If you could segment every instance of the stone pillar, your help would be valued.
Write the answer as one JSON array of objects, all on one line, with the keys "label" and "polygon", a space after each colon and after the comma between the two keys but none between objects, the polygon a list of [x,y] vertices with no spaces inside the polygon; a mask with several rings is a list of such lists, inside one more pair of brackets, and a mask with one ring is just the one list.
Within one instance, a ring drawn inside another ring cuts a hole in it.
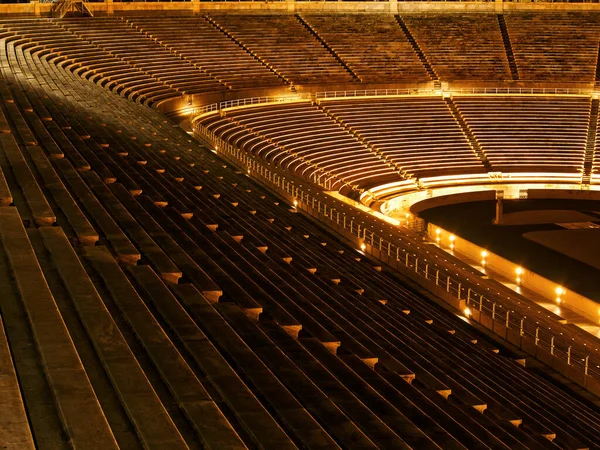
[{"label": "stone pillar", "polygon": [[30,4],[31,3],[33,7],[33,11],[35,16],[38,17],[41,15],[40,6],[39,0],[30,0]]},{"label": "stone pillar", "polygon": [[195,14],[199,14],[201,9],[200,0],[192,0],[192,13]]},{"label": "stone pillar", "polygon": [[[296,9],[295,0],[286,0],[287,5],[287,9],[288,13],[292,14],[296,13]],[[269,0],[265,0],[267,1]]]},{"label": "stone pillar", "polygon": [[502,14],[504,10],[503,5],[503,0],[495,0],[495,12],[498,14]]},{"label": "stone pillar", "polygon": [[496,205],[496,216],[494,222],[497,225],[502,223],[503,219],[503,199],[501,198],[497,198]]}]

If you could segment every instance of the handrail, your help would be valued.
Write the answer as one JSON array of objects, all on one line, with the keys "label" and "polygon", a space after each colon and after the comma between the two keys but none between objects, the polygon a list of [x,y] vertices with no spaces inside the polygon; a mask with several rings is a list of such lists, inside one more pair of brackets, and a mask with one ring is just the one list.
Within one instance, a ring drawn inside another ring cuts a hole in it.
[{"label": "handrail", "polygon": [[432,89],[414,87],[416,88],[388,89],[356,90],[329,91],[323,92],[317,92],[314,96],[315,99],[344,98],[347,97],[368,97],[412,95],[428,95],[441,94],[441,91],[437,91]]},{"label": "handrail", "polygon": [[247,106],[270,103],[283,103],[303,101],[310,100],[310,96],[292,95],[294,96],[271,96],[255,97],[236,99],[205,105],[192,109],[190,116],[192,120],[199,116],[203,115],[210,112],[238,107]]},{"label": "handrail", "polygon": [[461,88],[445,90],[437,90],[429,88],[415,87],[411,88],[389,89],[355,90],[326,91],[309,94],[298,94],[283,96],[270,96],[235,99],[201,106],[192,109],[189,115],[192,122],[204,114],[239,107],[270,103],[281,103],[364,97],[430,96],[441,95],[467,95],[471,94],[484,95],[576,95],[585,96],[592,95],[594,91],[590,88],[536,88],[502,87]]},{"label": "handrail", "polygon": [[532,88],[498,87],[486,87],[478,88],[465,88],[453,89],[447,92],[454,94],[490,94],[511,95],[515,94],[524,95],[591,95],[593,91],[591,88]]}]

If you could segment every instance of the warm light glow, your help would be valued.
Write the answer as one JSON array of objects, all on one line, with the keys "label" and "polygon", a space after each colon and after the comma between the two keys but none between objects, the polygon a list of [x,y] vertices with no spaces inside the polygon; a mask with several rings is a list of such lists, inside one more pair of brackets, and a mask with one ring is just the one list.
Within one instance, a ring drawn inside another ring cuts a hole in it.
[{"label": "warm light glow", "polygon": [[517,284],[520,284],[521,283],[521,279],[522,278],[518,277],[516,279]]},{"label": "warm light glow", "polygon": [[366,246],[363,242],[360,247],[362,251],[365,251],[366,250]]},{"label": "warm light glow", "polygon": [[455,239],[455,236],[454,235],[451,235],[450,234],[449,239],[452,243]]},{"label": "warm light glow", "polygon": [[481,253],[481,257],[484,258],[486,258],[488,255],[487,251],[483,250]]},{"label": "warm light glow", "polygon": [[295,199],[293,203],[294,207],[295,209],[298,205],[298,201],[296,200]]},{"label": "warm light glow", "polygon": [[561,296],[565,294],[566,292],[566,290],[561,286],[557,286],[555,290],[556,295],[557,295],[556,299],[556,303],[560,304],[562,301],[562,300]]},{"label": "warm light glow", "polygon": [[441,229],[437,228],[436,231],[436,235],[440,235],[441,233]]},{"label": "warm light glow", "polygon": [[519,267],[518,266],[515,270],[516,274],[519,275],[523,274],[523,268]]},{"label": "warm light glow", "polygon": [[472,312],[471,312],[470,308],[466,307],[463,311],[464,314],[467,318],[471,316]]}]

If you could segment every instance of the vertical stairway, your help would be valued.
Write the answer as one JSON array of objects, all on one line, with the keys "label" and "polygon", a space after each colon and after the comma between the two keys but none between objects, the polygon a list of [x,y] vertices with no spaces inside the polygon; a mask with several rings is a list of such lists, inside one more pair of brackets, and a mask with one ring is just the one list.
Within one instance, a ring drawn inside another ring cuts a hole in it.
[{"label": "vertical stairway", "polygon": [[441,89],[441,82],[438,76],[418,44],[404,21],[400,15],[395,15],[396,20],[403,31],[416,54],[419,59],[425,68],[430,78],[434,81],[434,85],[435,89]]},{"label": "vertical stairway", "polygon": [[598,126],[598,116],[600,104],[600,99],[593,99],[591,104],[590,115],[587,138],[586,142],[582,175],[582,184],[589,185],[591,181],[591,176],[593,167],[596,143],[596,139]]},{"label": "vertical stairway", "polygon": [[597,56],[595,76],[594,86],[597,90],[600,86],[600,40],[599,42]]},{"label": "vertical stairway", "polygon": [[61,19],[70,14],[80,16],[93,17],[93,12],[87,5],[87,0],[59,0],[53,2],[51,10],[51,16],[57,18]]},{"label": "vertical stairway", "polygon": [[230,39],[233,41],[245,51],[279,77],[283,81],[290,86],[292,91],[295,92],[295,88],[292,82],[267,62],[246,46],[211,17],[207,15],[203,15],[202,18],[203,18],[219,31],[226,35]]},{"label": "vertical stairway", "polygon": [[352,77],[356,81],[362,82],[362,80],[356,72],[340,57],[334,49],[329,46],[329,45],[307,21],[299,14],[295,14],[296,19],[317,39],[320,43],[338,62]]},{"label": "vertical stairway", "polygon": [[498,22],[502,36],[509,67],[511,72],[512,80],[517,82],[519,79],[518,69],[514,55],[510,38],[505,20],[503,14],[498,14],[497,17]]},{"label": "vertical stairway", "polygon": [[494,171],[484,151],[470,128],[452,98],[446,97],[444,100],[449,110],[465,136],[471,148],[478,158],[484,165],[488,172],[492,172]]}]

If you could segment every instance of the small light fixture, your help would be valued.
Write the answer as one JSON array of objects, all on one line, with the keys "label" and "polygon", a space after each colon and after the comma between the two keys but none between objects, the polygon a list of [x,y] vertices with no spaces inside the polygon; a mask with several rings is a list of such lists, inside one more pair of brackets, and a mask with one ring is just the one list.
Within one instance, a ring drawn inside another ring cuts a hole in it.
[{"label": "small light fixture", "polygon": [[486,259],[488,255],[488,252],[484,250],[482,251],[481,252],[481,264],[484,268],[486,264],[487,263]]},{"label": "small light fixture", "polygon": [[366,245],[363,243],[361,243],[360,247],[363,252],[366,250]]},{"label": "small light fixture", "polygon": [[555,290],[556,296],[556,301],[559,305],[562,301],[562,297],[566,292],[566,290],[561,286],[557,286]]},{"label": "small light fixture", "polygon": [[517,276],[516,279],[517,284],[520,284],[522,280],[521,281],[521,276],[523,273],[523,268],[519,267],[518,266],[515,270]]},{"label": "small light fixture", "polygon": [[466,318],[467,316],[467,318],[471,317],[472,312],[470,308],[469,307],[465,307],[467,308],[464,308],[463,312]]}]

